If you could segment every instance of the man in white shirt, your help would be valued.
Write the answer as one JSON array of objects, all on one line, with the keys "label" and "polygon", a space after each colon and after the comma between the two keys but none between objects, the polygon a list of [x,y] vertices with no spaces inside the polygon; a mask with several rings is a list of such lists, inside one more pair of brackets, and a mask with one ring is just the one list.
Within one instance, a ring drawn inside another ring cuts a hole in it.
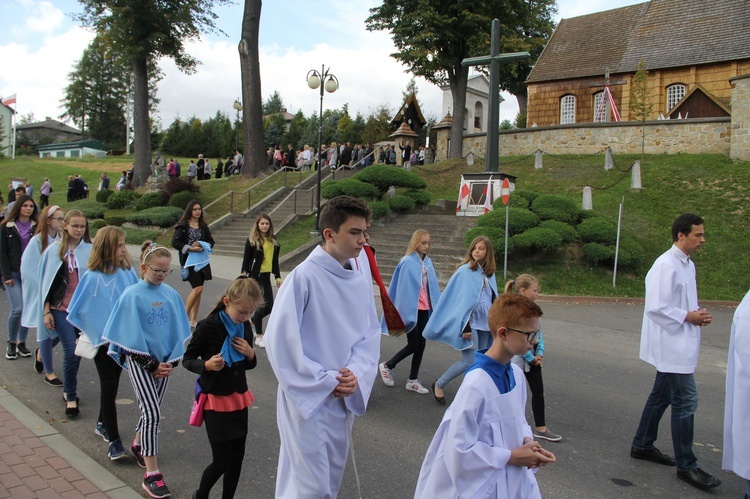
[{"label": "man in white shirt", "polygon": [[[678,216],[672,227],[673,246],[656,260],[646,276],[646,292],[640,351],[640,358],[656,367],[657,371],[652,391],[646,402],[631,449],[631,457],[670,466],[677,465],[677,477],[704,491],[719,486],[722,482],[701,469],[693,452],[694,414],[697,408],[697,391],[694,378],[700,344],[700,327],[710,324],[713,317],[704,309],[700,309],[698,304],[695,267],[690,258],[705,242],[703,221],[699,216],[688,213]],[[676,459],[660,452],[654,445],[661,417],[670,404],[672,438]]]}]

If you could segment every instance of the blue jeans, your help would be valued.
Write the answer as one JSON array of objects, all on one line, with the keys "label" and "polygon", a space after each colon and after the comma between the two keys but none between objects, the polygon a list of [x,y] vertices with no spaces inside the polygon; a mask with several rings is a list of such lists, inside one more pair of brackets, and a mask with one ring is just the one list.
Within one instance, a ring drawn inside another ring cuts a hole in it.
[{"label": "blue jeans", "polygon": [[62,345],[63,355],[63,389],[68,401],[72,402],[76,401],[77,391],[77,375],[79,367],[80,359],[75,353],[75,349],[77,336],[75,327],[67,321],[67,312],[52,309],[51,311],[55,324],[55,329]]},{"label": "blue jeans", "polygon": [[492,336],[490,331],[479,330],[471,329],[471,335],[472,347],[461,351],[461,360],[456,362],[450,366],[446,372],[437,380],[436,384],[441,388],[445,388],[450,381],[464,373],[475,361],[475,354],[477,350],[483,350],[490,347],[492,343]]},{"label": "blue jeans", "polygon": [[21,326],[21,319],[23,311],[22,280],[20,272],[11,272],[11,276],[14,281],[13,286],[5,285],[10,307],[10,312],[8,318],[8,340],[11,342],[25,342],[28,335],[28,328]]},{"label": "blue jeans", "polygon": [[697,459],[693,452],[694,422],[694,415],[698,404],[697,391],[693,374],[664,373],[657,371],[652,391],[646,402],[637,431],[632,443],[634,447],[645,450],[654,449],[654,443],[657,438],[659,422],[667,407],[671,405],[671,430],[677,469],[682,470],[691,470],[698,467]]},{"label": "blue jeans", "polygon": [[53,353],[53,349],[60,341],[59,336],[55,338],[47,338],[38,342],[41,357],[43,365],[43,372],[46,374],[50,374],[54,372]]}]

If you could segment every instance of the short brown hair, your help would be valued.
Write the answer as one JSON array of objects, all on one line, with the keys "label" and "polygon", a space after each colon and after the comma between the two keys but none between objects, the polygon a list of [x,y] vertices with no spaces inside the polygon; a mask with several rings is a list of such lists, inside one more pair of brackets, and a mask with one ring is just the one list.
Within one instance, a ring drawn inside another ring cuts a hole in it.
[{"label": "short brown hair", "polygon": [[329,228],[335,232],[339,231],[341,225],[351,216],[361,217],[369,221],[371,217],[371,211],[365,202],[360,199],[351,196],[341,195],[330,199],[320,211],[318,226],[322,236],[324,229]]},{"label": "short brown hair", "polygon": [[522,320],[536,317],[540,317],[544,314],[541,309],[535,302],[523,295],[508,293],[504,293],[497,298],[489,310],[488,321],[493,337],[500,327],[514,327]]}]

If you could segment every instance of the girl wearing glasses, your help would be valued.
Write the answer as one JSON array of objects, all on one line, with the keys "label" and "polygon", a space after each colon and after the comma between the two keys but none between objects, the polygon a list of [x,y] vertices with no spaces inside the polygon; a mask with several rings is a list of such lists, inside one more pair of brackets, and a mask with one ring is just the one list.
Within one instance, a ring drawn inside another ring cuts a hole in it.
[{"label": "girl wearing glasses", "polygon": [[38,218],[38,209],[31,197],[27,195],[20,195],[16,200],[7,216],[0,226],[0,268],[10,307],[10,311],[7,322],[8,330],[8,338],[6,354],[6,359],[13,360],[19,356],[24,357],[30,357],[31,353],[27,348],[25,344],[29,329],[22,325],[23,303],[21,264],[22,254],[29,243],[34,233]]},{"label": "girl wearing glasses", "polygon": [[248,429],[248,408],[253,402],[254,398],[247,385],[245,371],[256,367],[257,360],[251,344],[253,334],[249,319],[256,309],[263,306],[262,289],[254,279],[242,276],[234,280],[210,314],[198,324],[184,355],[183,367],[199,375],[197,383],[204,395],[203,415],[213,456],[212,463],[205,468],[198,489],[192,496],[197,499],[208,499],[210,490],[223,474],[223,498],[234,498],[241,472]]},{"label": "girl wearing glasses", "polygon": [[[535,338],[530,341],[535,346],[522,356],[514,356],[512,362],[523,370],[532,394],[531,403],[535,422],[534,437],[554,442],[560,441],[563,437],[550,431],[546,426],[545,413],[544,388],[542,374],[542,366],[544,354],[544,340],[540,321],[540,330]],[[523,274],[505,284],[505,293],[519,293],[534,301],[538,300],[539,292],[539,282],[537,278],[528,274]]]},{"label": "girl wearing glasses", "polygon": [[170,376],[184,353],[184,343],[190,336],[190,327],[180,295],[164,281],[171,272],[171,252],[147,240],[142,246],[141,261],[141,281],[125,289],[115,304],[103,332],[102,339],[110,344],[108,354],[128,372],[140,410],[140,417],[136,427],[135,437],[130,449],[140,466],[146,469],[142,487],[153,498],[169,497],[170,492],[158,467],[158,436],[162,404]]},{"label": "girl wearing glasses", "polygon": [[102,333],[115,303],[126,288],[138,282],[138,278],[130,263],[125,242],[125,233],[119,227],[107,226],[97,231],[88,265],[89,271],[82,276],[68,307],[68,321],[86,334],[93,346],[99,347],[93,360],[95,364],[100,383],[100,406],[98,419],[94,431],[109,444],[107,455],[111,461],[118,460],[128,456],[120,439],[115,401],[117,396],[122,368],[107,354],[106,341],[102,339]]},{"label": "girl wearing glasses", "polygon": [[56,205],[46,207],[42,210],[35,234],[23,254],[21,261],[21,273],[23,277],[23,301],[25,305],[21,321],[23,326],[37,329],[37,342],[39,346],[34,353],[34,367],[37,373],[45,373],[44,382],[54,387],[62,387],[63,383],[54,373],[52,348],[59,342],[59,338],[40,337],[39,318],[39,313],[41,309],[40,296],[40,282],[39,268],[42,254],[51,244],[59,239],[65,213]]},{"label": "girl wearing glasses", "polygon": [[67,319],[69,304],[82,276],[86,273],[92,246],[86,217],[80,210],[70,210],[63,219],[63,231],[60,239],[49,246],[42,255],[40,269],[42,313],[38,335],[42,341],[59,339],[63,350],[63,382],[64,398],[66,403],[65,414],[69,417],[77,417],[79,413],[77,393],[77,376],[80,359],[75,353],[77,330]]},{"label": "girl wearing glasses", "polygon": [[[176,225],[172,245],[179,253],[180,266],[184,268],[190,252],[204,252],[209,245],[212,249],[215,243],[204,217],[202,206],[196,199],[189,202],[182,216]],[[204,282],[212,279],[212,274],[210,264],[196,271],[193,267],[188,267],[189,272],[187,281],[191,284],[192,290],[186,301],[185,306],[191,327],[196,325],[203,290]]]},{"label": "girl wearing glasses", "polygon": [[268,214],[261,213],[257,218],[252,231],[245,243],[241,272],[255,279],[262,287],[264,305],[257,308],[252,318],[252,323],[256,331],[255,345],[260,348],[264,348],[263,335],[263,319],[270,314],[273,304],[273,292],[271,282],[271,272],[275,277],[275,285],[280,288],[282,282],[279,264],[279,258],[280,246],[275,236],[272,222]]},{"label": "girl wearing glasses", "polygon": [[475,353],[489,348],[492,343],[492,337],[488,323],[488,311],[498,294],[495,273],[496,265],[491,241],[486,236],[479,236],[472,241],[462,263],[449,281],[435,309],[426,326],[423,334],[428,339],[441,341],[461,351],[461,360],[456,362],[436,381],[432,383],[433,394],[437,402],[442,405],[446,404],[444,389],[450,381],[464,373],[475,362]]}]

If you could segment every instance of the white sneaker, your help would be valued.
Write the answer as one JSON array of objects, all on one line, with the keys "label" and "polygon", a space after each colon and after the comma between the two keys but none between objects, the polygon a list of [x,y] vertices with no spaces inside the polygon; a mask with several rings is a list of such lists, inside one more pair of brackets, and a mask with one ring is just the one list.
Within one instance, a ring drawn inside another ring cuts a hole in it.
[{"label": "white sneaker", "polygon": [[407,380],[405,388],[406,390],[413,391],[420,394],[428,394],[429,390],[422,386],[421,382],[418,380]]},{"label": "white sneaker", "polygon": [[379,365],[379,370],[383,383],[387,386],[394,386],[394,380],[392,374],[392,370],[386,367],[384,362]]},{"label": "white sneaker", "polygon": [[255,346],[260,348],[264,348],[264,346],[263,335],[257,335],[255,339]]}]

